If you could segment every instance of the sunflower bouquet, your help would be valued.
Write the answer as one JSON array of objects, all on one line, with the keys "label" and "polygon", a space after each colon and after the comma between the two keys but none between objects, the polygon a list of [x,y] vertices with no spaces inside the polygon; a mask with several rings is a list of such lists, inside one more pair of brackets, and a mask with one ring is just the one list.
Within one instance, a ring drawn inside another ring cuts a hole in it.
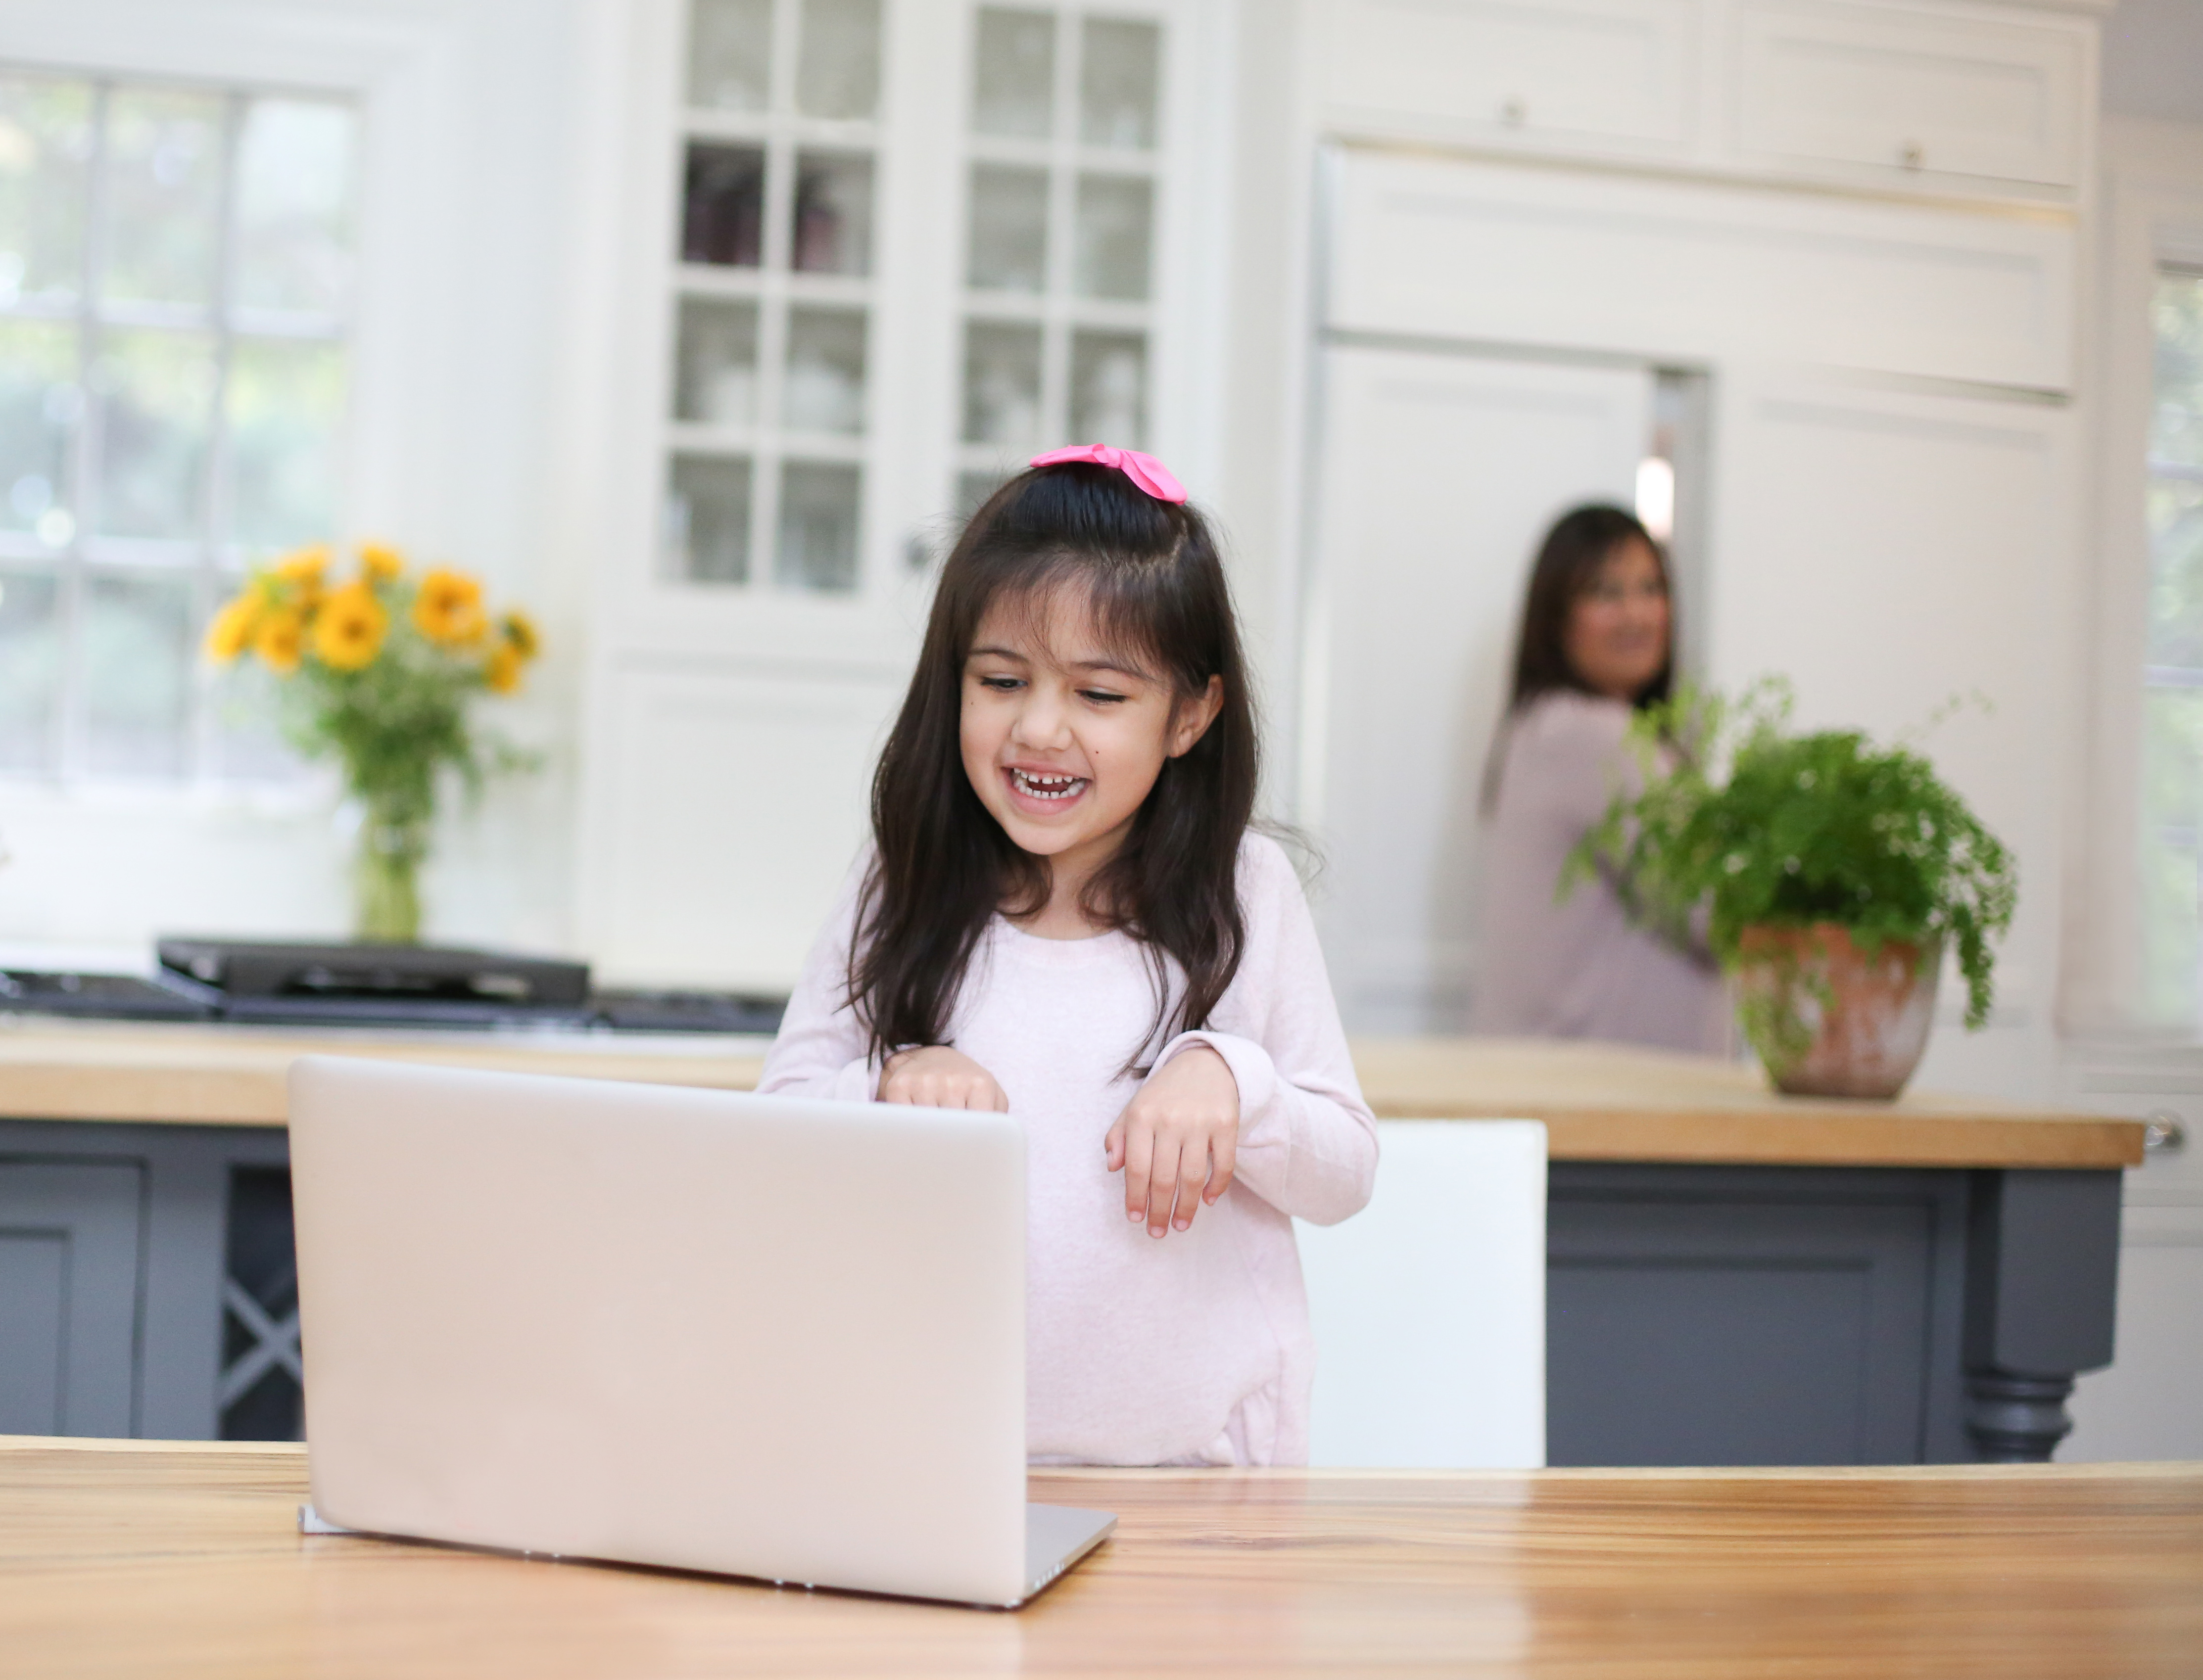
[{"label": "sunflower bouquet", "polygon": [[363,813],[356,871],[356,929],[362,939],[410,943],[420,933],[418,872],[430,846],[439,769],[451,765],[472,788],[493,771],[525,767],[529,757],[501,741],[476,739],[467,710],[476,693],[514,694],[540,644],[534,623],[521,611],[490,616],[477,579],[442,567],[411,573],[402,554],[384,545],[362,544],[349,576],[336,576],[327,545],[304,548],[257,570],[211,620],[204,650],[214,663],[232,666],[248,657],[275,677],[285,735],[307,757],[335,758]]}]

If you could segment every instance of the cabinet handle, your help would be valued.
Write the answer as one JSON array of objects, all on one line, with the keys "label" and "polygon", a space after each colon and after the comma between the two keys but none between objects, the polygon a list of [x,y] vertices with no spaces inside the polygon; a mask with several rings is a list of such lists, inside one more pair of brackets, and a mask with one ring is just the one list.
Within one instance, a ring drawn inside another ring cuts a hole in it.
[{"label": "cabinet handle", "polygon": [[1527,121],[1527,107],[1521,97],[1509,98],[1501,107],[1500,116],[1504,125],[1514,127],[1521,127]]},{"label": "cabinet handle", "polygon": [[2186,1125],[2180,1117],[2171,1111],[2159,1109],[2153,1111],[2144,1117],[2145,1131],[2144,1146],[2147,1152],[2173,1152],[2184,1149],[2188,1135]]},{"label": "cabinet handle", "polygon": [[1917,141],[1905,143],[1900,149],[1899,158],[1903,166],[1908,169],[1917,170],[1922,168],[1924,163],[1924,149]]}]

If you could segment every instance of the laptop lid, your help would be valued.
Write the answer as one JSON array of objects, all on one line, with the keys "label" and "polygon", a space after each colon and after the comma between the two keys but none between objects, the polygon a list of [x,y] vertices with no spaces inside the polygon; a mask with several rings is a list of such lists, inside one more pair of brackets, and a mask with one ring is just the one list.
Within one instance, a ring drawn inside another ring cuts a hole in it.
[{"label": "laptop lid", "polygon": [[290,1073],[292,1155],[313,1500],[324,1518],[348,1528],[490,1547],[682,1567],[879,1592],[1005,1605],[1026,1595],[1024,1139],[1010,1117],[306,1057]]}]

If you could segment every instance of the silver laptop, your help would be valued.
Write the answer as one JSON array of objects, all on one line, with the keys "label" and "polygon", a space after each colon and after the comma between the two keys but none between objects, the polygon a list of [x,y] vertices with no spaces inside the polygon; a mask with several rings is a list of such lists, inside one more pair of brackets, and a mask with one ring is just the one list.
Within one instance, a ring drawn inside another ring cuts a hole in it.
[{"label": "silver laptop", "polygon": [[313,1505],[306,1521],[371,1533],[1005,1607],[1024,1602],[1109,1534],[1113,1516],[1025,1501],[1025,1141],[1010,1117],[308,1057],[290,1075],[290,1125]]}]

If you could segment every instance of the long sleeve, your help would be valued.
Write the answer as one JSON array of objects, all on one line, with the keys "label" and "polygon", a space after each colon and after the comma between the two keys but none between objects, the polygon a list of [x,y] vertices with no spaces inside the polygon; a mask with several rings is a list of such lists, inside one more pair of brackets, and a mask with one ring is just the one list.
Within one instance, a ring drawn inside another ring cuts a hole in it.
[{"label": "long sleeve", "polygon": [[1497,798],[1481,836],[1478,864],[1480,906],[1470,1012],[1471,1031],[1495,1035],[1598,1039],[1720,1054],[1728,1040],[1726,999],[1697,928],[1657,932],[1634,923],[1625,907],[1625,883],[1604,869],[1562,899],[1556,888],[1566,858],[1618,793],[1633,795],[1643,785],[1643,769],[1627,743],[1631,711],[1619,701],[1558,691],[1533,701],[1507,724]]},{"label": "long sleeve", "polygon": [[874,1096],[877,1074],[868,1058],[868,1035],[847,1002],[848,966],[859,898],[870,861],[869,847],[850,869],[835,907],[809,953],[764,1067],[758,1091],[854,1101],[871,1100]]},{"label": "long sleeve", "polygon": [[1320,1224],[1333,1224],[1364,1207],[1373,1188],[1378,1155],[1375,1120],[1361,1092],[1305,896],[1282,849],[1265,837],[1249,836],[1241,855],[1241,895],[1248,935],[1240,968],[1206,1029],[1175,1038],[1156,1061],[1159,1067],[1188,1046],[1206,1043],[1225,1058],[1239,1088],[1241,1117],[1236,1182],[1284,1213]]}]

